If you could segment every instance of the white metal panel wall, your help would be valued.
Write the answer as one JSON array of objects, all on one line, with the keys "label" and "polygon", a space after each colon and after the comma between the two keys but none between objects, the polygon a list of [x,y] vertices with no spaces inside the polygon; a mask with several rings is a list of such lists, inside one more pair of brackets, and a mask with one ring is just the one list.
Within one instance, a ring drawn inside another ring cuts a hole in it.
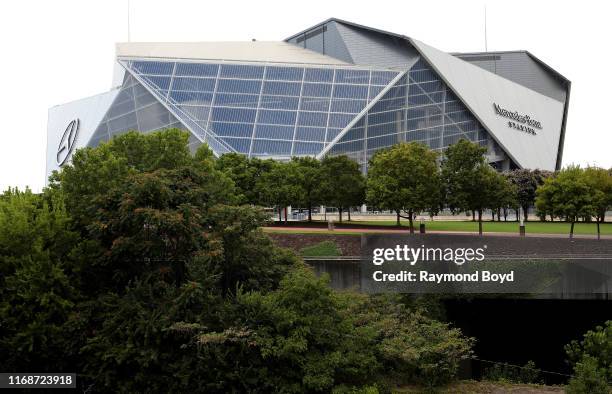
[{"label": "white metal panel wall", "polygon": [[[67,127],[73,120],[78,119],[79,123],[79,129],[74,144],[74,150],[86,146],[94,132],[120,90],[113,90],[108,92],[50,108],[48,112],[47,139],[46,168],[46,174],[47,180],[52,171],[61,168],[57,162],[57,154],[62,137]],[[66,163],[70,161],[69,157]]]},{"label": "white metal panel wall", "polygon": [[418,54],[414,49],[409,46],[405,40],[369,30],[347,25],[340,23],[336,23],[337,28],[355,64],[382,67],[395,67],[408,68],[418,58]]},{"label": "white metal panel wall", "polygon": [[338,25],[335,21],[331,21],[323,25],[317,26],[301,34],[294,37],[287,41],[292,44],[341,60],[348,63],[353,63],[351,56],[338,30]]},{"label": "white metal panel wall", "polygon": [[[563,116],[564,104],[556,100],[546,96],[436,49],[416,40],[411,41],[435,69],[504,149],[517,164],[524,168],[551,170],[555,169],[558,148]],[[517,111],[541,122],[542,130],[536,129],[538,135],[533,135],[508,127],[509,119],[496,114],[493,106],[494,102],[511,111]]]},{"label": "white metal panel wall", "polygon": [[[563,84],[541,65],[539,64],[525,52],[504,52],[502,53],[493,53],[487,56],[486,54],[455,54],[456,57],[494,73],[559,101],[565,102],[567,93],[566,88]],[[491,61],[486,59],[491,57]]]}]

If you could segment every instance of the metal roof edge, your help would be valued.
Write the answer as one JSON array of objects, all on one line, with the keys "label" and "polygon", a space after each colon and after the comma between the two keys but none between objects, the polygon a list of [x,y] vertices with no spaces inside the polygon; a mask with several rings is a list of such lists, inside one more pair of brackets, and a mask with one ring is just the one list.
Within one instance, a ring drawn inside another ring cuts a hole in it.
[{"label": "metal roof edge", "polygon": [[550,66],[534,55],[534,54],[527,50],[503,50],[501,51],[491,51],[469,52],[448,52],[449,54],[459,58],[462,56],[468,56],[475,55],[473,56],[484,55],[492,55],[510,53],[524,53],[526,54],[547,71],[559,78],[564,82],[570,82],[568,78],[567,78]]},{"label": "metal roof edge", "polygon": [[378,33],[388,35],[395,37],[405,39],[410,38],[404,35],[387,31],[380,29],[374,28],[356,23],[333,17],[332,17],[299,32],[283,40],[283,41],[287,41],[303,34],[318,27],[326,24],[330,22],[336,22],[347,25],[359,28],[364,29]]}]

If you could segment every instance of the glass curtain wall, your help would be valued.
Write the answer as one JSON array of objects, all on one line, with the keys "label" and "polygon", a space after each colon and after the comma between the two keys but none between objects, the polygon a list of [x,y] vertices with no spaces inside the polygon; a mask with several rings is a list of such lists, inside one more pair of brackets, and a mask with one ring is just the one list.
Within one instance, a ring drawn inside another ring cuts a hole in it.
[{"label": "glass curtain wall", "polygon": [[368,161],[376,151],[404,141],[415,141],[424,143],[432,149],[440,151],[462,138],[487,146],[489,139],[487,132],[422,58],[407,72],[372,107],[339,141],[330,148],[329,154],[334,155],[345,154],[359,162],[365,170]]},{"label": "glass curtain wall", "polygon": [[398,71],[349,68],[335,68],[240,64],[189,63],[185,62],[132,60],[122,62],[125,67],[151,89],[160,101],[165,102],[200,139],[207,142],[219,154],[231,151],[257,157],[287,158],[294,156],[319,154],[356,116],[360,111],[398,75]]},{"label": "glass curtain wall", "polygon": [[[132,76],[127,73],[117,96],[94,133],[88,146],[97,146],[100,142],[107,141],[115,135],[121,134],[131,130],[137,130],[145,133],[168,128],[186,129],[184,125],[178,120],[145,88]],[[190,138],[191,149],[196,149],[197,142],[196,138]]]}]

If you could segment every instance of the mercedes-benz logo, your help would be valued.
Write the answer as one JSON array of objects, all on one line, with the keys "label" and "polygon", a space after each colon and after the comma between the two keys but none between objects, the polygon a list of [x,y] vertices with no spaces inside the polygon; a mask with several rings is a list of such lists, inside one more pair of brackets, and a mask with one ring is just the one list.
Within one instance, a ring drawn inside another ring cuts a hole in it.
[{"label": "mercedes-benz logo", "polygon": [[67,126],[62,136],[58,147],[56,159],[59,166],[62,166],[68,158],[74,148],[79,129],[80,123],[78,118],[71,121]]}]

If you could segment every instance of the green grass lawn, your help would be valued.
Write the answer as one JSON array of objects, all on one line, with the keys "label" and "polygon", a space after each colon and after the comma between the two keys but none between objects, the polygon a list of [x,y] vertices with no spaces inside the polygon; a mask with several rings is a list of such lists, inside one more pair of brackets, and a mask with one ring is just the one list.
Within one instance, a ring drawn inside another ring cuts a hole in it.
[{"label": "green grass lawn", "polygon": [[[453,231],[478,232],[478,222],[466,221],[426,221],[426,230],[439,231]],[[527,233],[554,234],[569,234],[570,224],[563,222],[547,222],[531,221],[525,223]],[[519,232],[519,222],[499,222],[483,221],[483,232]],[[575,223],[574,234],[584,234],[597,235],[596,223]],[[601,234],[612,235],[612,223],[605,223],[600,225]],[[365,221],[357,223],[366,223],[372,225],[395,225],[395,221]],[[408,222],[402,221],[402,226],[408,226]],[[415,228],[418,229],[419,221],[415,222]]]},{"label": "green grass lawn", "polygon": [[[478,222],[468,221],[425,221],[426,227],[426,231],[446,231],[469,232],[478,232]],[[526,223],[526,232],[533,234],[569,234],[570,224],[563,222],[549,222],[531,221]],[[519,229],[519,222],[499,222],[483,221],[483,232],[499,232],[518,233]],[[343,231],[341,227],[332,232],[321,229],[277,229],[270,227],[265,231],[275,232],[303,234],[308,233],[325,233],[342,235],[343,234],[359,235],[359,233]],[[596,223],[575,223],[574,234],[597,235]],[[395,221],[355,221],[349,222],[345,220],[344,224],[350,226],[350,223],[372,225],[373,227],[386,225],[391,226],[395,226]],[[612,223],[604,223],[599,226],[602,235],[612,235]],[[408,227],[408,221],[401,220],[402,227]],[[415,221],[415,228],[418,232],[419,221]],[[365,228],[363,232],[368,232]]]},{"label": "green grass lawn", "polygon": [[300,250],[300,254],[304,257],[325,257],[340,256],[342,253],[334,241],[324,241],[317,244],[311,246],[305,247]]}]

